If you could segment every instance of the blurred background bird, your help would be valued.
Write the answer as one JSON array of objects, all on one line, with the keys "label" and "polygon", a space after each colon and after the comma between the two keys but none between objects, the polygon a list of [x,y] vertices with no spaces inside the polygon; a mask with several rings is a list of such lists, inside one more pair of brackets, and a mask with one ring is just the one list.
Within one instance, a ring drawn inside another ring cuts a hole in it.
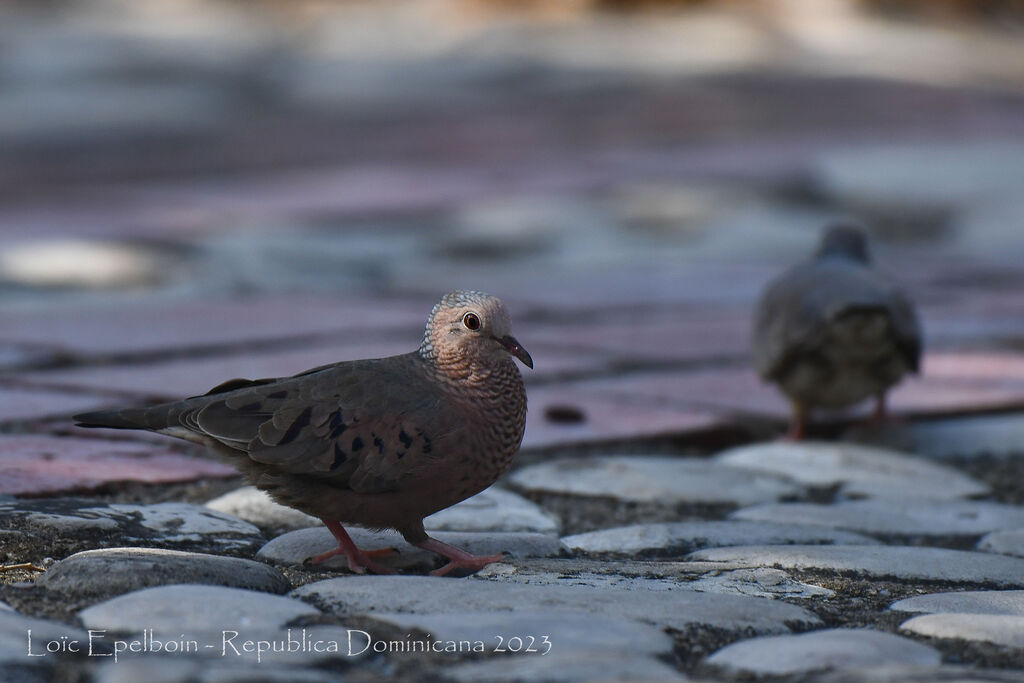
[{"label": "blurred background bird", "polygon": [[756,308],[753,344],[754,364],[762,379],[775,383],[794,405],[789,436],[799,440],[805,435],[808,412],[813,409],[834,409],[850,406],[874,396],[876,420],[885,416],[887,391],[909,373],[919,373],[922,350],[921,330],[914,307],[905,294],[886,276],[872,267],[866,233],[859,226],[842,224],[827,228],[812,259],[793,267],[769,283]]}]

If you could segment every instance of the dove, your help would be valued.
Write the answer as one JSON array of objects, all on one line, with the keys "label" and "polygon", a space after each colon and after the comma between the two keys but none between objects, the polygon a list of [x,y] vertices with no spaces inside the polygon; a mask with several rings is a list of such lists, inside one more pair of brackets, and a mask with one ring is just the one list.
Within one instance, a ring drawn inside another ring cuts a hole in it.
[{"label": "dove", "polygon": [[922,348],[921,332],[913,304],[892,281],[871,266],[867,236],[860,226],[841,224],[827,229],[812,260],[794,266],[769,283],[756,307],[753,337],[753,360],[760,378],[777,384],[794,406],[789,437],[800,440],[805,434],[808,412],[814,408],[834,409],[853,405],[873,396],[876,400],[875,419],[881,419],[886,413],[886,392],[909,373],[919,373]]},{"label": "dove", "polygon": [[78,426],[148,430],[206,445],[241,470],[248,480],[280,503],[320,518],[338,541],[338,547],[310,559],[315,564],[343,553],[352,572],[392,573],[371,559],[392,550],[364,551],[356,547],[343,525],[348,524],[374,529],[394,528],[411,544],[443,556],[449,563],[431,573],[441,576],[459,567],[475,571],[503,556],[476,556],[427,536],[422,519],[484,490],[508,469],[525,433],[526,393],[516,359],[532,369],[533,358],[511,334],[510,317],[500,299],[477,291],[454,291],[444,295],[433,308],[418,350],[385,358],[337,362],[283,378],[229,380],[200,396],[154,406],[90,412],[73,416]]}]

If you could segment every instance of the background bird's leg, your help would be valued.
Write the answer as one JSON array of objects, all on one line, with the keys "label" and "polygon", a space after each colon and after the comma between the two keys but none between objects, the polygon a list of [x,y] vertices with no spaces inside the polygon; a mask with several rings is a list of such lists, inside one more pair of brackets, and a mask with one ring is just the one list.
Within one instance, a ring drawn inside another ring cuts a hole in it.
[{"label": "background bird's leg", "polygon": [[886,393],[884,391],[877,393],[875,408],[871,420],[874,424],[885,419],[887,412]]},{"label": "background bird's leg", "polygon": [[433,576],[441,576],[457,568],[463,568],[476,571],[491,563],[499,561],[504,558],[504,553],[488,556],[475,556],[465,551],[427,536],[425,540],[413,542],[417,547],[442,555],[451,561],[442,568],[429,572]]},{"label": "background bird's leg", "polygon": [[364,552],[358,548],[342,525],[335,521],[321,518],[321,520],[339,542],[338,547],[325,553],[313,557],[309,560],[313,565],[318,564],[329,558],[342,553],[348,558],[349,569],[355,573],[364,573],[368,570],[374,573],[381,574],[395,573],[394,570],[377,565],[371,561],[370,557],[377,557],[397,552],[392,548],[388,548]]},{"label": "background bird's leg", "polygon": [[806,435],[807,411],[803,404],[795,400],[792,403],[793,410],[791,423],[787,438],[794,441],[799,441],[804,439]]}]

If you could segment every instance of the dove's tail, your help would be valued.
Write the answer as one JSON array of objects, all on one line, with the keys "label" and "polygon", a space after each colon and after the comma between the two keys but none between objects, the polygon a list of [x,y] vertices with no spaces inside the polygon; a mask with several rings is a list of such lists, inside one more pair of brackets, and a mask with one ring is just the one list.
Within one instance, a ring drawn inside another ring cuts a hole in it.
[{"label": "dove's tail", "polygon": [[88,428],[136,429],[153,429],[154,427],[150,425],[146,415],[147,411],[142,409],[115,409],[83,413],[72,416],[76,426]]},{"label": "dove's tail", "polygon": [[147,408],[131,408],[104,410],[77,414],[72,417],[77,427],[92,428],[127,429],[151,431],[192,442],[215,447],[220,445],[197,431],[192,431],[179,423],[182,408],[186,406],[185,402],[161,404]]}]

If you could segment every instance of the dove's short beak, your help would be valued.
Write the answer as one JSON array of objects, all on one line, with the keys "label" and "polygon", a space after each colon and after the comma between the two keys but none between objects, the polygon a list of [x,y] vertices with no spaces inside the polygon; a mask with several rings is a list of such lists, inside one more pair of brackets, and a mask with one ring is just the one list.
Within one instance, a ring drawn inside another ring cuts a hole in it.
[{"label": "dove's short beak", "polygon": [[528,352],[524,349],[516,339],[509,335],[496,339],[512,355],[517,358],[532,370],[534,366],[532,358]]}]

